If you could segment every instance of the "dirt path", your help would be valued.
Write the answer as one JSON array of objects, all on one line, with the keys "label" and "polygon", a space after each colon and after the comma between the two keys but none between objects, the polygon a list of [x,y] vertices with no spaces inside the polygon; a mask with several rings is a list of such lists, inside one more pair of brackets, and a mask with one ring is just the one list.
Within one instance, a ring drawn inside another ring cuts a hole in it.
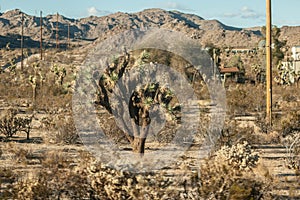
[{"label": "dirt path", "polygon": [[260,153],[261,164],[267,168],[271,176],[274,177],[275,187],[272,192],[280,199],[300,199],[300,174],[297,175],[295,169],[289,169],[287,163],[287,158],[290,156],[287,152],[285,147],[280,144],[267,144],[263,145],[259,144],[252,147]]}]

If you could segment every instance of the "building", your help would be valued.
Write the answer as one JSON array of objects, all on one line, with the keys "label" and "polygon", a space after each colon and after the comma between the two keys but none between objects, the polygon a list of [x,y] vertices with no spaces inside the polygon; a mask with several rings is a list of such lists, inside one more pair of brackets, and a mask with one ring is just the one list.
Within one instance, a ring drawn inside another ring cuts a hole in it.
[{"label": "building", "polygon": [[295,46],[293,47],[292,47],[291,51],[292,49],[292,57],[294,61],[300,61],[300,46]]},{"label": "building", "polygon": [[237,68],[239,67],[220,67],[219,70],[223,84],[224,85],[227,80],[228,79],[232,81],[240,83],[244,82],[244,80],[243,73]]},{"label": "building", "polygon": [[290,61],[282,62],[282,64],[278,69],[279,73],[279,77],[275,77],[276,79],[275,81],[280,84],[289,84],[298,83],[300,79],[300,46],[294,46],[296,47],[292,47],[292,58]]}]

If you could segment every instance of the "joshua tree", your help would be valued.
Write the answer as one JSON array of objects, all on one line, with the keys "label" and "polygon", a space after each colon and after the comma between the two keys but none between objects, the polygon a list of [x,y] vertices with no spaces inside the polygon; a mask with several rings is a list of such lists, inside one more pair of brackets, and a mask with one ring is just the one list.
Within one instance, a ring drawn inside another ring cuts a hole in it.
[{"label": "joshua tree", "polygon": [[32,87],[32,103],[33,107],[35,106],[36,98],[37,81],[37,79],[35,75],[30,75],[29,77],[29,81]]},{"label": "joshua tree", "polygon": [[251,65],[251,69],[254,74],[255,72],[255,78],[258,83],[262,83],[265,82],[265,69],[260,65],[256,64],[252,66]]},{"label": "joshua tree", "polygon": [[[113,91],[117,81],[124,75],[125,71],[132,67],[137,67],[143,74],[143,64],[144,64],[150,61],[150,53],[144,50],[135,61],[133,66],[129,66],[130,60],[130,56],[127,52],[117,60],[115,58],[113,63],[108,67],[103,75],[102,75],[98,84],[98,102],[108,110],[111,114],[115,103],[118,108],[117,114],[123,121],[121,122],[126,129],[125,134],[132,147],[133,152],[143,154],[144,152],[146,139],[149,133],[149,124],[151,123],[150,112],[152,105],[160,104],[164,108],[166,112],[170,113],[174,118],[178,117],[177,114],[180,109],[177,103],[178,102],[169,88],[162,86],[158,83],[150,82],[133,89],[135,90],[130,97],[129,101],[129,105],[123,105],[122,95],[123,96],[132,91],[127,85],[123,87],[121,93],[116,101],[110,103],[110,96]],[[122,117],[126,109],[123,108],[127,106],[129,109],[131,128],[127,125],[128,121],[125,121]],[[135,82],[137,80],[130,80],[131,82]]]},{"label": "joshua tree", "polygon": [[51,70],[51,73],[52,71],[55,75],[56,76],[55,83],[61,86],[63,85],[63,81],[66,75],[66,71],[65,67],[61,67],[55,64],[55,66],[54,64]]},{"label": "joshua tree", "polygon": [[147,84],[140,88],[137,88],[132,95],[129,104],[129,109],[132,126],[133,127],[137,125],[142,128],[136,129],[138,128],[133,128],[133,136],[131,136],[128,138],[131,143],[134,152],[140,153],[144,153],[145,143],[147,137],[149,133],[149,126],[147,126],[151,123],[150,114],[150,110],[153,105],[159,104],[168,112],[176,117],[175,110],[181,110],[178,106],[172,104],[171,102],[175,97],[171,91],[167,87],[162,87],[157,83],[151,83]]}]

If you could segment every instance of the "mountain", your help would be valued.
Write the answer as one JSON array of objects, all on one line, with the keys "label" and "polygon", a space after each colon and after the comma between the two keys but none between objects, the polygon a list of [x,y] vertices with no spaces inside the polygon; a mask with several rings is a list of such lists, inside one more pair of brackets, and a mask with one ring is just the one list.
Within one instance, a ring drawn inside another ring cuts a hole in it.
[{"label": "mountain", "polygon": [[[110,36],[110,35],[119,33],[123,31],[136,28],[151,27],[157,27],[169,29],[182,32],[188,36],[200,41],[203,45],[212,43],[217,46],[248,47],[255,47],[261,38],[260,30],[252,29],[244,29],[227,26],[216,20],[206,20],[196,15],[183,13],[176,11],[168,11],[160,9],[147,9],[143,11],[135,13],[125,13],[119,12],[101,17],[92,16],[80,19],[73,19],[67,18],[61,15],[49,15],[42,18],[43,24],[43,41],[47,47],[55,46],[56,30],[57,24],[59,31],[59,40],[60,44],[66,44],[68,33],[68,26],[69,28],[71,41],[92,41],[96,40],[100,41]],[[20,47],[21,21],[22,11],[17,9],[0,14],[0,47],[5,47],[9,41],[11,47]],[[40,39],[40,17],[24,14],[24,32],[25,40],[24,45],[27,47],[37,47]],[[293,36],[292,44],[299,43],[299,38],[292,27],[283,27],[284,38],[288,40]]]}]

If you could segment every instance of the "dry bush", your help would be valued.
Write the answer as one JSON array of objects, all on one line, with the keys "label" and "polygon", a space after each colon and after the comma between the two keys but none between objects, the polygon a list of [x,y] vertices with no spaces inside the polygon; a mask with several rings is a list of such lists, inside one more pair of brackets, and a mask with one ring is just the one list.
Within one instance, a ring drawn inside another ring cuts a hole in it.
[{"label": "dry bush", "polygon": [[71,144],[78,144],[80,143],[80,139],[75,126],[74,122],[72,118],[65,118],[64,120],[60,121],[59,120],[56,124],[57,133],[55,135],[55,141],[56,143]]},{"label": "dry bush", "polygon": [[9,150],[9,151],[15,155],[15,159],[14,160],[19,163],[25,163],[30,159],[33,157],[33,153],[31,149],[27,149],[15,146],[15,147]]},{"label": "dry bush", "polygon": [[300,130],[300,112],[298,111],[294,111],[289,113],[288,113],[284,116],[281,119],[281,130],[284,136],[288,135],[294,131]]},{"label": "dry bush", "polygon": [[238,143],[242,140],[246,140],[250,143],[253,143],[258,142],[259,138],[257,138],[254,134],[254,127],[241,127],[239,122],[235,120],[230,120],[226,119],[225,122],[222,132],[222,137],[220,137],[218,145],[218,147],[220,147],[224,145],[230,146],[234,145]]},{"label": "dry bush", "polygon": [[14,173],[12,169],[8,168],[0,167],[0,199],[11,199],[14,193],[13,186],[14,182],[18,179],[18,175],[15,173]]},{"label": "dry bush", "polygon": [[[198,192],[197,177],[191,178],[189,184],[182,177],[179,179],[173,180],[163,174],[158,172],[156,173],[147,172],[149,173],[138,174],[128,171],[119,171],[112,168],[106,166],[100,163],[94,163],[88,168],[89,173],[89,177],[91,181],[91,186],[95,192],[97,199],[110,199],[114,200],[125,199],[141,200],[148,199],[196,199],[200,197]],[[190,186],[189,191],[185,190]]]},{"label": "dry bush", "polygon": [[236,169],[221,160],[214,159],[210,159],[203,163],[201,167],[200,186],[200,194],[203,199],[232,199],[236,200],[255,199],[260,199],[264,195],[268,196],[266,192],[268,189],[264,184],[263,180],[258,179],[252,171],[243,172],[238,169]]},{"label": "dry bush", "polygon": [[37,174],[35,174],[31,177],[25,177],[21,178],[15,183],[14,188],[15,193],[14,194],[14,199],[92,199],[92,191],[89,185],[85,168],[87,163],[80,163],[83,167],[74,168],[70,168],[70,163],[73,161],[70,158],[60,153],[55,151],[56,152],[50,152],[46,155],[44,160],[42,162],[42,167]]},{"label": "dry bush", "polygon": [[81,144],[81,142],[74,123],[72,116],[69,116],[69,112],[67,115],[65,112],[57,114],[56,114],[55,110],[53,114],[52,111],[49,117],[42,118],[42,122],[44,127],[49,134],[48,138],[50,143],[65,144],[65,145],[74,144]]},{"label": "dry bush", "polygon": [[252,112],[258,112],[262,111],[265,107],[265,95],[264,97],[265,92],[263,87],[259,85],[255,86],[245,85],[237,85],[235,86],[237,87],[227,91],[226,96],[228,108],[229,113],[232,114],[244,115],[248,114]]}]

